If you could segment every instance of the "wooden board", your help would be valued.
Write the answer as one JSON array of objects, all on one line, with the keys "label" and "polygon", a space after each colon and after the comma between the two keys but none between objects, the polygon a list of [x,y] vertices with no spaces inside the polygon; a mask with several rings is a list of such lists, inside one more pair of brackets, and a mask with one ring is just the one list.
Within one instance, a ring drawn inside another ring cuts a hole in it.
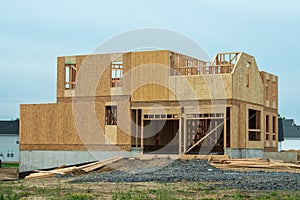
[{"label": "wooden board", "polygon": [[48,171],[38,171],[37,173],[33,173],[25,177],[25,179],[43,178],[52,177],[58,174],[67,174],[74,173],[72,172],[78,173],[78,171],[83,171],[81,172],[87,173],[93,171],[102,167],[106,165],[108,165],[114,162],[116,162],[124,158],[123,156],[117,156],[115,157],[114,157],[99,161],[88,164],[81,166],[77,167],[73,167],[61,168]]}]

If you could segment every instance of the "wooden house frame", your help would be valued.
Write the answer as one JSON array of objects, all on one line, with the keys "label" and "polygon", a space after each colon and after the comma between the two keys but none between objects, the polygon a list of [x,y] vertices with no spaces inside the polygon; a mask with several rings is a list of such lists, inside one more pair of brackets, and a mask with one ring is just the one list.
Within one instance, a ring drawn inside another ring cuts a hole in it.
[{"label": "wooden house frame", "polygon": [[[57,166],[61,164],[73,164],[92,161],[94,157],[87,154],[92,151],[104,158],[115,154],[120,155],[134,156],[140,153],[187,154],[227,154],[232,158],[255,157],[262,157],[265,151],[277,151],[278,143],[278,77],[266,72],[259,71],[254,57],[243,52],[236,52],[218,53],[211,62],[207,62],[169,50],[149,51],[73,56],[57,57],[57,102],[52,104],[20,105],[20,150],[21,158],[20,171],[26,171],[38,168],[48,168]],[[95,127],[88,123],[94,119],[87,117],[76,121],[74,114],[74,105],[76,101],[85,102],[92,102],[95,110],[96,124],[104,133],[99,135]],[[152,132],[157,127],[157,132],[149,135],[148,124],[153,127]],[[84,126],[84,133],[78,129],[78,124]],[[85,74],[80,74],[83,68],[88,69]],[[103,69],[99,77],[99,68]],[[82,139],[82,134],[86,135],[86,139]],[[46,161],[41,161],[45,158],[50,158]],[[88,88],[93,84],[94,88]],[[80,88],[83,84],[85,89]]]}]

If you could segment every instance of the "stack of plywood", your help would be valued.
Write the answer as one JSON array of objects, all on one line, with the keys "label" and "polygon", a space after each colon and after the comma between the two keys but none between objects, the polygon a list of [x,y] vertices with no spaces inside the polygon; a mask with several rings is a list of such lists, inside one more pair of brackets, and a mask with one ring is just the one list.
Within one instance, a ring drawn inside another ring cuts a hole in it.
[{"label": "stack of plywood", "polygon": [[25,177],[25,179],[42,178],[52,177],[58,174],[77,174],[88,173],[95,170],[99,169],[114,162],[118,161],[124,158],[123,156],[118,156],[95,162],[77,167],[76,166],[74,167],[58,168],[53,170],[47,171],[36,171],[36,173],[33,173]]},{"label": "stack of plywood", "polygon": [[263,160],[259,158],[251,158],[247,159],[228,159],[216,161],[211,161],[211,165],[217,168],[222,169],[242,168],[249,168],[268,169],[292,169],[290,168],[296,169],[300,169],[300,165],[298,165],[290,163],[283,163],[283,161],[281,160],[272,160],[274,159]]}]

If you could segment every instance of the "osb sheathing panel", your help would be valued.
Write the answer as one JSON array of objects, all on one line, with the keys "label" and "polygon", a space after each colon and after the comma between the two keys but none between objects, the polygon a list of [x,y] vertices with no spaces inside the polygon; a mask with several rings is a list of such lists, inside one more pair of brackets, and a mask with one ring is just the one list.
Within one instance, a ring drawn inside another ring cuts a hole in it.
[{"label": "osb sheathing panel", "polygon": [[99,151],[117,151],[124,150],[128,151],[131,149],[131,145],[114,145],[110,144],[94,145],[73,144],[46,144],[48,145],[42,144],[20,144],[20,149],[23,150],[51,150],[70,151],[76,151],[74,150],[82,151],[87,150],[94,151],[98,150]]},{"label": "osb sheathing panel", "polygon": [[[112,54],[90,55],[86,55],[74,56],[76,63],[77,71],[76,78],[76,82],[81,84],[76,84],[77,89],[76,92],[76,96],[105,96],[110,95],[111,79],[111,61],[122,61],[123,59],[122,53],[116,53]],[[57,63],[57,98],[64,97],[65,91],[65,57],[59,57]],[[81,71],[79,70],[84,69]]]},{"label": "osb sheathing panel", "polygon": [[262,95],[264,100],[263,105],[265,106],[269,106],[269,103],[267,103],[266,90],[266,73],[261,71],[260,70],[260,75],[262,80],[263,86],[263,95]]},{"label": "osb sheathing panel", "polygon": [[117,119],[118,123],[117,136],[117,143],[120,144],[131,144],[131,122],[132,124],[131,116],[130,103],[128,102],[117,102]]},{"label": "osb sheathing panel", "polygon": [[[234,99],[241,100],[248,102],[251,102],[263,105],[264,104],[263,97],[263,83],[254,57],[246,54],[242,52],[237,62],[233,72],[233,77],[232,81],[233,85],[233,89],[232,93]],[[247,62],[250,62],[251,64],[249,67],[249,87],[247,87],[247,75],[248,71],[247,66]]]},{"label": "osb sheathing panel", "polygon": [[63,57],[58,57],[57,60],[57,98],[62,97],[64,96],[65,84],[65,58]]},{"label": "osb sheathing panel", "polygon": [[[180,100],[178,99],[185,100],[183,99],[190,100],[197,99],[201,100],[210,99],[228,99],[232,98],[232,78],[231,74],[223,74],[221,75],[213,75],[191,76],[173,76],[169,77],[169,86],[170,90],[169,97],[170,100]],[[171,94],[171,91],[173,91],[174,95]]]},{"label": "osb sheathing panel", "polygon": [[[270,74],[266,72],[260,72],[261,77],[263,82],[264,87],[263,88],[264,90],[263,95],[265,100],[264,105],[268,107],[275,108],[273,109],[278,109],[278,77],[274,75]],[[267,81],[268,79],[269,87],[269,94],[267,98],[266,94],[267,96],[266,89]],[[272,90],[275,89],[275,91]]]},{"label": "osb sheathing panel", "polygon": [[233,121],[233,123],[238,123],[238,136],[239,140],[238,141],[238,147],[241,148],[246,148],[248,136],[246,128],[247,120],[248,116],[247,118],[246,108],[246,104],[241,102],[239,105],[238,114],[238,121]]},{"label": "osb sheathing panel", "polygon": [[[239,118],[239,107],[237,106],[232,106],[230,112],[230,128],[231,134],[230,132],[231,139],[230,137],[231,144],[230,148],[240,148],[240,141],[241,137],[240,135],[244,132],[240,132],[239,127],[240,121]],[[239,123],[237,123],[238,121]]]},{"label": "osb sheathing panel", "polygon": [[[105,129],[105,102],[96,102],[95,104],[95,108],[97,116],[97,118],[99,125],[100,129],[103,130]],[[104,139],[103,137],[101,142],[105,143],[104,142]]]},{"label": "osb sheathing panel", "polygon": [[122,87],[122,91],[123,95],[131,95],[131,76],[132,76],[130,72],[131,66],[131,53],[124,53],[123,56],[123,79],[126,84],[123,84]]},{"label": "osb sheathing panel", "polygon": [[[87,150],[85,149],[94,150],[119,150],[117,149],[129,150],[131,146],[125,144],[121,145],[117,145],[118,147],[104,144],[104,137],[99,136],[99,131],[95,131],[95,124],[88,122],[92,120],[88,117],[90,116],[78,120],[77,122],[81,123],[79,129],[83,129],[86,131],[79,136],[76,130],[74,120],[72,114],[72,103],[60,103],[58,104],[51,104],[29,105],[21,105],[20,114],[20,149],[23,150]],[[104,129],[104,102],[100,102],[95,105],[97,112],[97,116],[101,115],[99,123],[103,131]],[[83,104],[79,108],[85,108],[88,113],[88,106]],[[84,143],[80,140],[83,139]]]},{"label": "osb sheathing panel", "polygon": [[32,119],[36,122],[34,123],[40,125],[36,129],[32,130],[33,138],[30,138],[30,142],[29,140],[28,143],[37,144],[80,144],[81,142],[78,136],[76,131],[74,132],[75,128],[73,118],[72,120],[71,104],[61,103],[63,104],[47,104],[33,105],[31,108],[31,114],[34,114]]},{"label": "osb sheathing panel", "polygon": [[30,116],[30,109],[29,105],[20,105],[20,125],[19,129],[20,139],[20,144],[24,142],[22,141],[26,141],[26,137],[30,137],[30,132],[27,130],[30,130],[31,123],[28,123],[31,121]]},{"label": "osb sheathing panel", "polygon": [[110,54],[107,54],[103,55],[89,55],[84,61],[82,65],[81,65],[76,77],[76,96],[106,96],[110,95],[110,70],[111,58]]},{"label": "osb sheathing panel", "polygon": [[168,100],[169,89],[165,86],[160,85],[156,84],[147,84],[138,88],[133,94],[131,100],[136,101],[140,101],[144,100],[144,101],[163,100]]},{"label": "osb sheathing panel", "polygon": [[[89,102],[81,101],[83,102],[78,102],[74,104],[73,109],[74,107],[73,111],[76,117],[75,120],[77,127],[76,125],[77,130],[80,135],[80,139],[86,144],[104,144],[104,136],[103,134],[104,130],[104,126],[102,126],[104,120],[104,102],[99,102],[95,103],[93,102]],[[76,132],[76,129],[71,131]],[[98,118],[99,116],[100,120],[98,122]]]},{"label": "osb sheathing panel", "polygon": [[130,70],[131,77],[131,100],[134,101],[162,100],[169,100],[168,93],[168,77],[169,69],[168,71],[169,57],[169,51],[147,51],[145,52],[131,52],[131,72]]},{"label": "osb sheathing panel", "polygon": [[81,65],[83,64],[85,60],[88,56],[86,55],[78,55],[80,56],[76,56],[76,66],[77,70],[79,70]]},{"label": "osb sheathing panel", "polygon": [[117,125],[108,125],[110,126],[105,126],[105,135],[106,139],[105,143],[108,144],[117,144]]}]

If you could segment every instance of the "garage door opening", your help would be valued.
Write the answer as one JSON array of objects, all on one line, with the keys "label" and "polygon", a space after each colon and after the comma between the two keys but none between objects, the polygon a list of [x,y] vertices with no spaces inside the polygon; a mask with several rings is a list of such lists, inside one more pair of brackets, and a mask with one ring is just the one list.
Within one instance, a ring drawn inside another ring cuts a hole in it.
[{"label": "garage door opening", "polygon": [[192,115],[187,119],[186,124],[186,134],[187,150],[184,152],[187,154],[224,154],[224,113],[209,113],[205,114]]},{"label": "garage door opening", "polygon": [[147,132],[147,128],[143,129],[145,130],[144,135],[144,153],[165,154],[178,154],[179,143],[178,142],[179,120],[144,120],[144,126],[146,127],[150,127]]}]

